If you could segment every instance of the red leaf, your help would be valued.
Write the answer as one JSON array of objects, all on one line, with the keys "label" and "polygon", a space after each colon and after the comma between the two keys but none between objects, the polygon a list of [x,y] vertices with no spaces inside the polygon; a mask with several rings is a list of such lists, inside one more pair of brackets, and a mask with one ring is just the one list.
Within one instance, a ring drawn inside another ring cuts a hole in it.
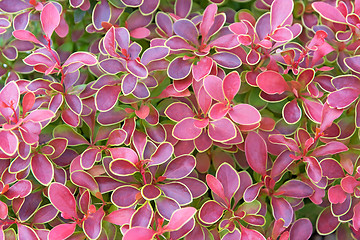
[{"label": "red leaf", "polygon": [[110,134],[106,144],[108,146],[115,146],[122,145],[126,139],[127,138],[127,134],[125,130],[121,129],[114,129]]},{"label": "red leaf", "polygon": [[326,158],[328,159],[323,159],[320,163],[321,167],[323,171],[323,175],[327,177],[329,179],[334,179],[341,178],[345,177],[345,175],[342,167],[339,162],[334,159],[330,158]]},{"label": "red leaf", "polygon": [[225,162],[226,163],[221,164],[216,173],[216,177],[223,187],[225,197],[230,200],[234,195],[237,190],[239,189],[240,185],[240,179],[238,174],[231,165]]},{"label": "red leaf", "polygon": [[302,113],[300,108],[297,103],[297,100],[295,99],[291,101],[286,103],[283,108],[283,115],[284,119],[287,123],[292,124],[296,123],[300,120]]},{"label": "red leaf", "polygon": [[130,228],[137,227],[142,227],[146,228],[149,227],[151,220],[154,214],[153,210],[149,202],[147,201],[141,206],[137,209],[131,219],[130,226]]},{"label": "red leaf", "polygon": [[322,170],[320,165],[317,159],[313,157],[304,157],[304,162],[306,162],[308,163],[306,169],[306,171],[309,177],[313,182],[317,183],[321,180],[322,176]]},{"label": "red leaf", "polygon": [[116,189],[113,193],[111,197],[112,202],[117,206],[121,208],[126,208],[130,207],[135,204],[138,199],[138,195],[140,192],[137,188],[129,185],[130,186],[121,186]]},{"label": "red leaf", "polygon": [[116,159],[118,160],[113,160],[110,164],[110,169],[113,174],[120,176],[128,176],[133,174],[138,171],[138,170],[134,163],[131,162],[127,160],[121,159]]}]

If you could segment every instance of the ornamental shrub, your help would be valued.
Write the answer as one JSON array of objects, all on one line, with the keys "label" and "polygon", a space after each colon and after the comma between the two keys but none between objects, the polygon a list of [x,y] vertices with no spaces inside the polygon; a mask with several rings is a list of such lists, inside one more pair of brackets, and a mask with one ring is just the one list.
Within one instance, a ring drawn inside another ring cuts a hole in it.
[{"label": "ornamental shrub", "polygon": [[169,240],[258,240],[307,240],[314,234],[326,235],[333,234],[339,239],[360,239],[360,172],[359,168],[360,86],[360,0],[319,1],[283,0],[62,0],[0,0],[0,203],[0,239],[40,240],[82,239]]}]

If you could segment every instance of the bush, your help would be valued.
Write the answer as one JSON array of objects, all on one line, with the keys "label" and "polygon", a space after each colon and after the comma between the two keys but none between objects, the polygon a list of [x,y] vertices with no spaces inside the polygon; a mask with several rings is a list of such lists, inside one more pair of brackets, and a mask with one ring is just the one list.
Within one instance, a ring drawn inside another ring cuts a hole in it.
[{"label": "bush", "polygon": [[2,239],[122,239],[126,240],[175,239],[198,240],[202,239],[243,240],[248,239],[308,240],[316,230],[321,236],[335,232],[338,239],[360,239],[359,127],[360,61],[360,1],[314,2],[286,0],[254,1],[240,0],[207,2],[199,0],[71,0],[53,1],[0,0],[0,45],[1,55],[0,78],[2,86],[0,94],[0,160],[1,185],[0,218]]}]

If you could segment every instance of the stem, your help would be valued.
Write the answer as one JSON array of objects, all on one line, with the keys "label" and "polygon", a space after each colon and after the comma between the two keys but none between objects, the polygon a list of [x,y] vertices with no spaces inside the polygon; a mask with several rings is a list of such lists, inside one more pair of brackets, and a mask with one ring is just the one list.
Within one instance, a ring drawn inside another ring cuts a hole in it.
[{"label": "stem", "polygon": [[64,76],[65,78],[64,74],[63,69],[61,65],[60,61],[53,52],[51,46],[51,41],[45,34],[44,37],[47,41],[48,43],[47,48],[48,50],[51,54],[55,60],[58,65],[61,72],[61,83],[63,86]]},{"label": "stem", "polygon": [[17,123],[19,119],[18,118],[17,113],[13,106],[9,107],[11,108],[15,116],[16,122],[14,123]]}]

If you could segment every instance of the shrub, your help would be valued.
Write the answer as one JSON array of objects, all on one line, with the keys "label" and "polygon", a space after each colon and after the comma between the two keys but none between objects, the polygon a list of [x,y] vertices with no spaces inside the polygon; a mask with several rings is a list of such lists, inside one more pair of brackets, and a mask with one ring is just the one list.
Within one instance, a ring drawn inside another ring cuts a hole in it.
[{"label": "shrub", "polygon": [[26,240],[39,239],[122,239],[126,240],[175,239],[199,240],[204,239],[263,239],[298,240],[309,239],[315,231],[322,236],[335,232],[338,239],[360,239],[360,173],[359,169],[360,83],[360,1],[314,2],[286,0],[255,1],[241,0],[212,0],[208,2],[197,0],[64,0],[60,1],[0,0],[0,79],[2,86],[0,93],[0,187],[1,195],[0,208],[1,238]]}]

